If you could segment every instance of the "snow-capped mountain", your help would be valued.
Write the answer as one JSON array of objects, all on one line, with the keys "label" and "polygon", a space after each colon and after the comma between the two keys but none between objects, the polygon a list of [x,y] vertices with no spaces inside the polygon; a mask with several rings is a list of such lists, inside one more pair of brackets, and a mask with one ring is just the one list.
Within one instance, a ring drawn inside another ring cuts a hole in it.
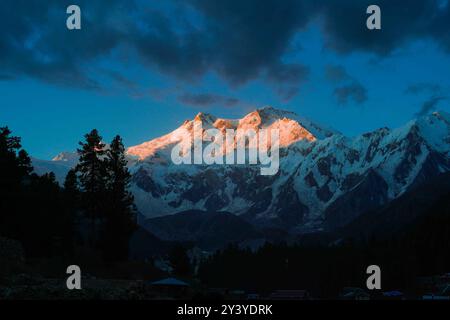
[{"label": "snow-capped mountain", "polygon": [[326,227],[334,228],[349,222],[363,212],[386,203],[429,178],[450,169],[449,153],[450,149],[450,115],[443,113],[436,113],[411,122],[403,127],[393,130],[383,128],[351,139],[339,133],[301,118],[292,113],[269,108],[264,108],[253,112],[238,120],[226,120],[203,114],[197,115],[204,127],[227,128],[279,128],[281,133],[280,170],[276,176],[261,176],[256,166],[216,165],[212,166],[192,165],[174,165],[169,158],[171,147],[191,131],[194,121],[186,121],[180,128],[165,136],[128,149],[129,153],[141,159],[133,166],[133,191],[139,211],[147,217],[161,216],[189,210],[221,211],[234,213],[258,224],[268,224],[304,230]]},{"label": "snow-capped mountain", "polygon": [[[187,120],[177,129],[162,137],[128,148],[129,166],[133,175],[132,188],[136,204],[141,214],[147,218],[170,215],[191,210],[232,213],[258,226],[275,226],[298,231],[305,231],[340,227],[350,222],[361,214],[385,204],[425,181],[443,172],[450,171],[450,114],[437,112],[413,121],[398,129],[384,128],[352,138],[298,116],[294,113],[266,107],[250,113],[242,118],[233,120],[218,118],[212,115],[200,113],[192,120]],[[215,128],[220,130],[231,129],[280,129],[280,168],[275,176],[261,176],[258,165],[175,165],[170,158],[172,148],[191,135],[198,120],[204,129]],[[51,163],[68,163],[72,156],[66,153]]]},{"label": "snow-capped mountain", "polygon": [[53,172],[59,184],[62,185],[69,170],[77,165],[78,161],[78,154],[75,152],[62,152],[50,160],[43,160],[35,158],[31,158],[34,171],[37,175],[42,175],[46,173]]},{"label": "snow-capped mountain", "polygon": [[269,107],[267,107],[250,113],[241,119],[222,119],[206,113],[198,113],[193,120],[186,120],[179,128],[168,134],[140,145],[128,148],[127,153],[131,156],[136,156],[138,159],[143,160],[154,156],[157,152],[161,153],[165,150],[170,152],[172,147],[176,144],[192,136],[196,122],[201,122],[203,130],[213,128],[223,132],[227,129],[241,130],[252,129],[256,131],[263,129],[271,130],[277,128],[280,132],[280,145],[286,147],[297,141],[305,139],[311,141],[331,136],[336,132],[331,129],[325,128],[305,119],[299,117],[293,112],[279,110]]},{"label": "snow-capped mountain", "polygon": [[57,181],[61,186],[65,179],[65,177],[69,171],[74,165],[64,162],[51,160],[43,160],[35,158],[31,158],[31,159],[35,174],[42,175],[46,173],[53,172],[55,175]]},{"label": "snow-capped mountain", "polygon": [[75,152],[62,152],[56,156],[52,159],[52,161],[61,163],[65,163],[68,165],[73,167],[74,166],[78,163],[78,154]]}]

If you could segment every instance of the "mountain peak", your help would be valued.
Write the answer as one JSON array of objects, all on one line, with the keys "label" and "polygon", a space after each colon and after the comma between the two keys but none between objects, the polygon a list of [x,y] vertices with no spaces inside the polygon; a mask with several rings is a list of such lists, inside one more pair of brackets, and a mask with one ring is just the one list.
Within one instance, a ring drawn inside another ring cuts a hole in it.
[{"label": "mountain peak", "polygon": [[335,134],[339,134],[341,133],[325,125],[319,123],[315,121],[314,122],[304,117],[300,116],[296,112],[275,108],[271,106],[265,106],[262,108],[256,109],[254,112],[249,114],[258,114],[264,124],[275,120],[294,120],[300,125],[307,130],[317,139],[324,139],[331,136]]},{"label": "mountain peak", "polygon": [[292,116],[296,116],[295,112],[275,108],[271,106],[264,106],[264,107],[256,109],[255,112],[257,112],[261,115],[268,117],[278,117],[280,118]]},{"label": "mountain peak", "polygon": [[208,113],[207,113],[200,112],[195,116],[194,121],[198,121],[205,122],[211,124],[213,124],[217,119],[218,118]]},{"label": "mountain peak", "polygon": [[64,162],[68,164],[69,165],[76,164],[78,161],[78,157],[79,157],[77,152],[72,152],[64,151],[66,152],[62,152],[55,156],[51,161],[58,162]]},{"label": "mountain peak", "polygon": [[318,139],[322,139],[334,134],[336,132],[312,122],[304,118],[298,117],[294,112],[282,110],[269,106],[265,106],[249,113],[240,119],[229,119],[219,118],[208,113],[200,112],[195,116],[193,120],[187,120],[177,129],[163,136],[144,143],[137,146],[131,147],[127,151],[129,155],[138,157],[142,160],[155,154],[158,150],[165,149],[169,146],[179,142],[183,139],[192,134],[194,129],[194,122],[201,121],[203,129],[215,128],[223,131],[227,129],[242,130],[252,129],[256,131],[263,129],[271,130],[276,128],[280,133],[280,146],[285,147],[300,140],[314,141]]}]

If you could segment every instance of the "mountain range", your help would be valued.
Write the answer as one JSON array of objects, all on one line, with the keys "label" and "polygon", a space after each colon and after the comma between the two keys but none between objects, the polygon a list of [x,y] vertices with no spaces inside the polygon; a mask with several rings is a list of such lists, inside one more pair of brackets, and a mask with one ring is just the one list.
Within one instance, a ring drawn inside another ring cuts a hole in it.
[{"label": "mountain range", "polygon": [[[437,112],[418,118],[397,129],[383,128],[354,137],[348,137],[332,129],[301,117],[292,112],[267,107],[253,111],[240,119],[223,119],[201,112],[192,120],[186,120],[180,127],[166,135],[127,149],[132,180],[131,187],[140,216],[140,224],[164,240],[195,240],[196,235],[203,241],[220,230],[220,224],[225,225],[238,241],[267,237],[268,230],[277,230],[291,234],[302,234],[320,231],[338,230],[350,224],[371,210],[385,206],[434,178],[450,170],[450,115],[444,112]],[[280,165],[278,173],[272,176],[261,176],[258,165],[175,165],[170,158],[172,148],[192,133],[195,121],[201,121],[204,129],[215,128],[223,131],[227,129],[280,129]],[[76,164],[77,155],[66,151],[50,161],[32,159],[37,173],[54,171],[60,182],[64,177],[64,173]]]}]

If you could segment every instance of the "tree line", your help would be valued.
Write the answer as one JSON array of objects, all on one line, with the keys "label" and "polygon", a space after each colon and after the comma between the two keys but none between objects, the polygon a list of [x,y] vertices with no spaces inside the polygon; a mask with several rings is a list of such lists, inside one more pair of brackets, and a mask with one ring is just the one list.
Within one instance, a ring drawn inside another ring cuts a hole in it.
[{"label": "tree line", "polygon": [[403,230],[388,237],[380,237],[374,234],[366,238],[342,238],[339,243],[330,244],[302,242],[288,245],[283,243],[273,244],[267,243],[256,251],[233,245],[218,251],[209,257],[200,267],[198,276],[202,282],[209,287],[243,289],[250,291],[269,293],[278,289],[307,289],[314,297],[329,298],[336,298],[344,287],[353,287],[366,288],[366,268],[373,264],[381,267],[382,291],[397,290],[412,294],[422,294],[418,277],[442,275],[450,271],[450,200],[450,194],[446,194],[437,201],[410,225],[406,226]]},{"label": "tree line", "polygon": [[85,135],[78,148],[79,161],[76,167],[69,171],[62,187],[58,184],[54,174],[50,173],[40,176],[34,173],[29,155],[22,147],[20,138],[13,135],[9,127],[1,127],[0,132],[0,236],[21,241],[27,257],[35,258],[50,257],[70,257],[78,245],[88,247],[101,255],[105,261],[120,261],[128,259],[128,247],[129,239],[136,226],[133,197],[129,191],[131,176],[128,170],[123,142],[121,136],[117,136],[106,146],[96,129]]}]

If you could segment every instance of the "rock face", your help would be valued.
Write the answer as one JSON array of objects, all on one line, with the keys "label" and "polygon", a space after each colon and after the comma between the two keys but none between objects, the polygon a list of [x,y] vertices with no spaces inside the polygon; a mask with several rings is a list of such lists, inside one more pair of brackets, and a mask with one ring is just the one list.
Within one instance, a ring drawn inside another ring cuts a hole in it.
[{"label": "rock face", "polygon": [[376,208],[388,202],[388,186],[384,179],[373,170],[371,168],[364,176],[360,178],[356,186],[330,204],[325,211],[325,226],[331,229],[342,227],[356,218],[363,212]]},{"label": "rock face", "polygon": [[[254,111],[240,119],[231,120],[218,118],[212,115],[200,113],[192,120],[187,120],[176,130],[164,136],[127,149],[130,159],[129,166],[133,175],[132,189],[139,212],[148,219],[193,210],[209,212],[227,212],[244,219],[254,226],[276,227],[295,232],[306,232],[340,227],[350,222],[366,211],[385,204],[397,198],[409,190],[444,172],[450,171],[450,115],[443,112],[437,112],[413,121],[398,129],[383,128],[353,138],[349,138],[335,131],[302,118],[291,112],[279,110],[268,107]],[[272,176],[261,176],[259,165],[174,165],[170,156],[173,147],[192,135],[196,121],[201,121],[203,129],[214,128],[222,132],[227,129],[280,129],[280,165],[278,173]],[[70,158],[66,153],[64,158]]]},{"label": "rock face", "polygon": [[[368,238],[372,235],[376,235],[378,239],[387,238],[397,234],[406,230],[415,224],[420,223],[421,219],[434,214],[445,214],[445,208],[448,207],[448,201],[450,194],[450,171],[431,178],[424,183],[410,190],[376,210],[366,212],[355,219],[340,230],[339,231],[340,237],[351,237],[355,239],[362,237]],[[424,239],[416,238],[419,242]],[[439,207],[440,203],[445,205]]]}]

